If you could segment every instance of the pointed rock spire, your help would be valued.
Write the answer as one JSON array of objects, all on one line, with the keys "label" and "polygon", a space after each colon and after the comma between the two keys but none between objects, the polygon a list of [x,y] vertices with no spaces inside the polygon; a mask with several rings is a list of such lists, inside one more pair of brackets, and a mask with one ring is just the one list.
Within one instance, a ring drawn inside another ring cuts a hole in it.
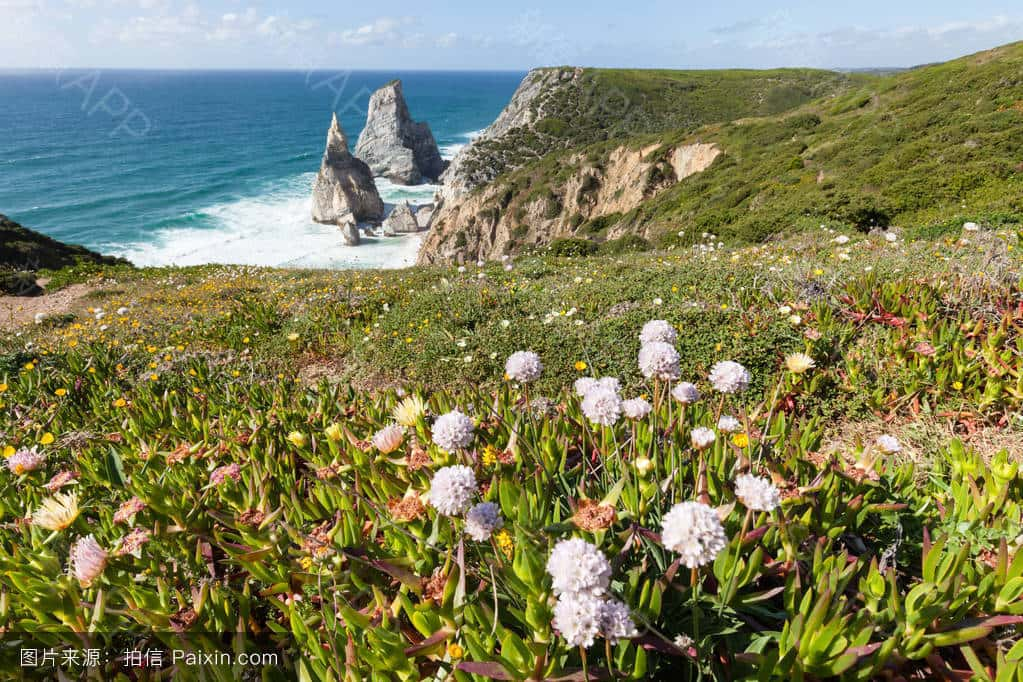
[{"label": "pointed rock spire", "polygon": [[355,155],[366,161],[375,174],[384,176],[393,182],[401,184],[419,184],[426,179],[437,180],[446,168],[446,163],[441,157],[435,140],[427,122],[413,122],[404,98],[401,80],[395,80],[385,85],[373,94],[370,100],[366,125],[359,137],[355,150]]},{"label": "pointed rock spire", "polygon": [[313,186],[313,198],[312,217],[315,222],[344,225],[358,221],[373,221],[383,219],[384,207],[374,182],[372,173],[367,164],[352,155],[348,150],[347,139],[335,112],[327,135],[326,148],[319,172]]}]

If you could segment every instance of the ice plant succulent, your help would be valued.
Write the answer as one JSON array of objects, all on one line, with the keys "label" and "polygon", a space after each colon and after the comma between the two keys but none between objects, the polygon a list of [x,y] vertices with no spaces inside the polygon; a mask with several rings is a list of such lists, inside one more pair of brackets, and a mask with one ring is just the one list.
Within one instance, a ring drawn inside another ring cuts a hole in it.
[{"label": "ice plant succulent", "polygon": [[396,424],[390,424],[376,432],[372,438],[372,444],[383,454],[388,454],[395,451],[401,446],[404,436],[404,429],[400,426]]},{"label": "ice plant succulent", "polygon": [[456,465],[443,468],[437,471],[432,478],[429,498],[432,505],[441,514],[447,516],[456,516],[466,511],[476,490],[476,480],[475,475],[471,468],[463,465]]},{"label": "ice plant succulent", "polygon": [[797,352],[791,354],[786,357],[785,362],[787,369],[794,374],[802,374],[816,366],[816,364],[812,357],[802,352]]},{"label": "ice plant succulent", "polygon": [[399,403],[394,408],[392,412],[395,422],[404,427],[409,428],[414,427],[417,423],[426,413],[426,405],[422,398],[414,394],[406,397]]},{"label": "ice plant succulent", "polygon": [[509,379],[521,383],[526,383],[534,381],[540,378],[543,368],[540,358],[536,353],[527,351],[519,351],[510,355],[506,361],[505,372]]},{"label": "ice plant succulent", "polygon": [[715,510],[709,506],[700,502],[688,501],[674,505],[662,520],[662,542],[665,548],[680,555],[682,563],[689,568],[697,568],[712,562],[727,544],[727,536]]},{"label": "ice plant succulent", "polygon": [[92,534],[77,540],[72,546],[70,552],[70,567],[72,573],[82,587],[90,587],[103,572],[107,564],[108,552],[101,547]]},{"label": "ice plant succulent", "polygon": [[58,493],[44,500],[38,509],[32,513],[32,524],[42,528],[53,531],[63,530],[70,526],[79,515],[78,499],[76,492]]},{"label": "ice plant succulent", "polygon": [[38,452],[36,448],[27,449],[23,448],[18,450],[6,460],[6,466],[14,475],[19,475],[37,470],[45,463],[46,458],[45,454]]}]

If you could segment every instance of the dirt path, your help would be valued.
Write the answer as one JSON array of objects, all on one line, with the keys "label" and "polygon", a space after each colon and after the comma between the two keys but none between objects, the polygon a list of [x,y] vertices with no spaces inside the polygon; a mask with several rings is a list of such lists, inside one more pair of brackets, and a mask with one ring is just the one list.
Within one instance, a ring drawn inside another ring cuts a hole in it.
[{"label": "dirt path", "polygon": [[37,314],[52,315],[70,311],[73,305],[99,287],[88,284],[73,284],[58,291],[33,297],[0,296],[0,330],[12,330],[22,325],[32,323]]}]

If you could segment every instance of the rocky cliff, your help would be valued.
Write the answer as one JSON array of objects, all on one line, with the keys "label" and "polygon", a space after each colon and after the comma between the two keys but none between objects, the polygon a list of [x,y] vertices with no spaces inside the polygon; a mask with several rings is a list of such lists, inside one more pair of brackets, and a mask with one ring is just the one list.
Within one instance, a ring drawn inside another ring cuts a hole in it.
[{"label": "rocky cliff", "polygon": [[319,172],[314,182],[313,193],[312,219],[316,222],[341,225],[354,221],[377,221],[383,218],[384,206],[374,182],[372,173],[368,165],[352,155],[349,151],[346,137],[335,114],[328,132],[326,148]]},{"label": "rocky cliff", "polygon": [[697,142],[670,147],[658,143],[636,149],[625,146],[613,148],[603,163],[591,163],[584,154],[571,155],[564,166],[572,171],[559,174],[560,182],[533,187],[516,179],[494,182],[473,192],[446,201],[434,219],[431,230],[420,251],[419,262],[423,264],[496,258],[524,247],[540,246],[565,237],[596,238],[609,241],[632,233],[647,238],[646,228],[635,221],[635,212],[641,205],[682,180],[709,167],[722,152],[716,145]]},{"label": "rocky cliff", "polygon": [[395,80],[382,87],[371,96],[366,125],[359,137],[355,150],[356,156],[365,161],[375,174],[400,184],[419,184],[425,179],[434,180],[439,179],[447,166],[442,158],[433,135],[427,123],[413,121],[403,94],[401,80]]}]

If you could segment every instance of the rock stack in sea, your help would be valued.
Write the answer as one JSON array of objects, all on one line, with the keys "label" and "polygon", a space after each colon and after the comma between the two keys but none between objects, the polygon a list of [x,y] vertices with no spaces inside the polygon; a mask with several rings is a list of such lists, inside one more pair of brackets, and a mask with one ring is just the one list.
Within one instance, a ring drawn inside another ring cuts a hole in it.
[{"label": "rock stack in sea", "polygon": [[448,165],[442,158],[433,135],[427,123],[413,121],[403,95],[401,80],[393,80],[374,93],[370,100],[366,125],[359,137],[355,150],[355,155],[366,162],[375,174],[399,184],[419,184],[426,180],[437,180]]},{"label": "rock stack in sea", "polygon": [[327,143],[320,170],[313,185],[312,219],[320,223],[335,224],[343,228],[346,243],[358,244],[358,230],[353,228],[358,221],[380,221],[384,215],[384,205],[375,185],[372,172],[367,164],[349,153],[346,137],[335,114],[327,138]]},{"label": "rock stack in sea", "polygon": [[419,227],[416,213],[411,205],[406,201],[395,207],[384,221],[382,227],[384,236],[393,236],[397,234],[413,233],[418,231]]}]

